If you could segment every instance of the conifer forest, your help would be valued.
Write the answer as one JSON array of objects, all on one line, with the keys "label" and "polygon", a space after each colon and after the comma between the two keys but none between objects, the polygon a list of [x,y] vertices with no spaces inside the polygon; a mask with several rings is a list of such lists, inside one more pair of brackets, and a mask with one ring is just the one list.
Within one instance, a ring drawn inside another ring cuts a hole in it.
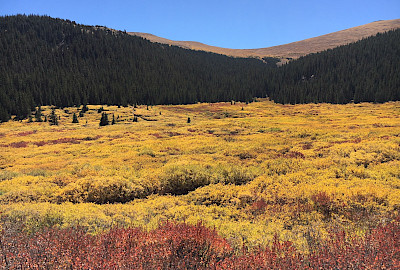
[{"label": "conifer forest", "polygon": [[295,59],[279,66],[276,58],[237,58],[161,44],[106,27],[81,25],[73,21],[33,15],[0,16],[0,269],[337,269],[400,269],[400,30],[385,32],[353,43]]}]

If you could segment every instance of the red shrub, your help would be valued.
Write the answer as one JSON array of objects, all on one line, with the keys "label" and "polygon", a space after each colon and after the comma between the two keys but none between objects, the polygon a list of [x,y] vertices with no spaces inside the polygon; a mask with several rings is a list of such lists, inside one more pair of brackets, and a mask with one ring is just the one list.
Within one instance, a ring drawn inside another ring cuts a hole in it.
[{"label": "red shrub", "polygon": [[49,141],[38,141],[40,142],[35,142],[32,144],[39,146],[43,146],[49,143],[47,142]]},{"label": "red shrub", "polygon": [[334,234],[329,242],[322,246],[318,252],[313,254],[309,258],[309,265],[314,269],[318,268],[322,269],[400,269],[400,224],[398,219],[397,221],[386,225],[380,225],[369,233],[363,238],[351,238],[346,241],[346,235],[342,232]]},{"label": "red shrub", "polygon": [[240,256],[235,256],[229,257],[222,261],[218,263],[216,269],[236,269],[240,270],[265,269],[304,269],[303,260],[303,256],[299,254],[296,250],[292,245],[292,243],[287,241],[283,242],[279,241],[276,235],[271,248],[261,249],[257,251],[252,253],[244,252],[244,254]]},{"label": "red shrub", "polygon": [[297,151],[291,151],[287,152],[284,156],[284,157],[289,158],[299,158],[304,159],[305,157],[306,156],[302,153]]},{"label": "red shrub", "polygon": [[163,138],[163,136],[161,134],[157,133],[152,133],[151,135],[155,137],[156,138]]},{"label": "red shrub", "polygon": [[38,131],[34,130],[32,131],[28,131],[17,133],[16,136],[25,136],[29,135],[34,134]]},{"label": "red shrub", "polygon": [[213,268],[216,262],[225,257],[232,251],[226,240],[218,236],[216,232],[205,227],[200,224],[194,226],[183,224],[166,223],[154,231],[146,232],[139,229],[115,229],[94,237],[84,233],[82,229],[46,229],[30,236],[20,231],[3,231],[0,244],[0,266],[6,269],[206,269]]},{"label": "red shrub", "polygon": [[264,213],[268,205],[265,201],[264,199],[262,199],[255,201],[251,206],[251,212],[254,214],[260,214]]},{"label": "red shrub", "polygon": [[14,142],[9,144],[10,147],[17,148],[24,148],[28,146],[28,142],[22,141],[18,142]]},{"label": "red shrub", "polygon": [[326,217],[330,217],[332,212],[333,204],[332,200],[330,196],[324,192],[318,192],[317,194],[313,194],[311,197],[311,199],[314,203],[315,210],[319,211],[320,212]]},{"label": "red shrub", "polygon": [[58,139],[45,141],[43,141],[36,142],[32,143],[38,146],[43,146],[49,144],[60,144],[64,143],[79,144],[82,139],[72,138],[62,138]]},{"label": "red shrub", "polygon": [[74,144],[78,144],[80,143],[79,139],[73,138],[59,138],[61,139],[51,140],[50,143],[53,144],[70,143]]},{"label": "red shrub", "polygon": [[7,269],[400,269],[400,219],[395,222],[380,226],[373,230],[363,238],[354,238],[347,236],[344,232],[334,233],[329,241],[322,243],[319,249],[307,256],[301,255],[290,242],[280,242],[276,236],[271,247],[263,249],[250,253],[244,249],[241,255],[235,255],[226,240],[218,236],[215,230],[211,230],[199,224],[194,226],[185,224],[166,223],[153,231],[147,232],[140,229],[113,229],[108,232],[93,236],[88,235],[81,229],[64,229],[48,228],[29,235],[18,229],[14,223],[10,225],[4,224],[0,239],[0,269]]}]

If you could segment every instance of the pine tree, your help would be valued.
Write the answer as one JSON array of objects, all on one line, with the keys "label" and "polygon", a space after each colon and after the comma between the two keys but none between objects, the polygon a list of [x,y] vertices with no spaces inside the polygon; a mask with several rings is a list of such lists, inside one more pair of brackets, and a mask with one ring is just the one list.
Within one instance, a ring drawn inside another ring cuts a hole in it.
[{"label": "pine tree", "polygon": [[40,105],[36,110],[35,113],[35,118],[36,122],[43,122],[42,117],[42,113]]},{"label": "pine tree", "polygon": [[86,104],[84,105],[83,106],[81,110],[82,113],[84,113],[88,111],[89,109]]},{"label": "pine tree", "polygon": [[114,113],[113,116],[112,123],[110,124],[114,125],[116,122]]},{"label": "pine tree", "polygon": [[100,120],[100,124],[98,125],[103,126],[109,125],[108,117],[107,113],[105,113],[103,112]]},{"label": "pine tree", "polygon": [[58,117],[55,112],[55,107],[53,107],[52,110],[52,112],[51,112],[49,121],[51,125],[58,125]]},{"label": "pine tree", "polygon": [[73,117],[72,123],[79,123],[76,113],[75,114],[74,112]]}]

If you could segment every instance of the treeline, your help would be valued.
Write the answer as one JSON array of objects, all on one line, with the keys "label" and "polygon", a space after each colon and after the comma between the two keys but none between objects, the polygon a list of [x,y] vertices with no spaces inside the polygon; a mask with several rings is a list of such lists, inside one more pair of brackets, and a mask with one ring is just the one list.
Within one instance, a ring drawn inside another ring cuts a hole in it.
[{"label": "treeline", "polygon": [[7,121],[12,114],[18,119],[26,118],[36,105],[53,105],[62,107],[85,104],[110,104],[117,105],[138,104],[183,104],[199,102],[211,102],[235,100],[248,101],[257,96],[265,96],[266,71],[269,67],[259,60],[253,59],[234,58],[211,53],[188,50],[172,46],[153,43],[139,37],[129,35],[123,32],[97,27],[83,26],[67,20],[56,19],[45,16],[19,15],[1,17],[0,22],[0,121]]},{"label": "treeline", "polygon": [[269,72],[267,83],[268,95],[277,103],[315,103],[322,102],[342,104],[352,102],[383,102],[400,100],[400,30],[394,30],[361,40],[355,43],[338,47],[333,49],[303,57],[280,68]]}]

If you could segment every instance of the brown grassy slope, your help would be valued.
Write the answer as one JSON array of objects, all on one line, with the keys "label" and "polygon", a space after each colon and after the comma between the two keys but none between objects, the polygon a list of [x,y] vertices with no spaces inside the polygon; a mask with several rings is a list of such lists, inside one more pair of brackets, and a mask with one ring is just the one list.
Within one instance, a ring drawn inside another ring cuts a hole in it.
[{"label": "brown grassy slope", "polygon": [[281,58],[297,58],[304,55],[321,51],[354,42],[366,37],[375,35],[375,34],[398,28],[400,28],[400,19],[396,19],[394,20],[390,20],[378,21],[340,31],[304,40],[282,45],[265,48],[251,49],[233,49],[223,48],[207,45],[199,42],[187,41],[175,41],[159,37],[151,34],[136,32],[130,32],[128,34],[140,36],[153,42],[168,44],[177,46],[189,49],[206,51],[238,57],[262,57],[269,56]]}]

